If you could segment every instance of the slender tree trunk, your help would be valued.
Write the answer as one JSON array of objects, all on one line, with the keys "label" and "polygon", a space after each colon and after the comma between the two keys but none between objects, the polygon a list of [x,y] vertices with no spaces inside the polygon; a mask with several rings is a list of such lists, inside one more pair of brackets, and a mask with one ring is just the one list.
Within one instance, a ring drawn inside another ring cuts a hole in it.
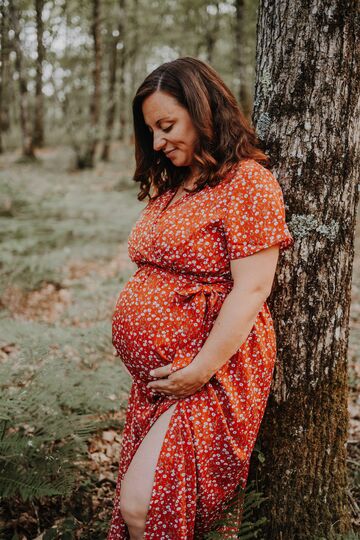
[{"label": "slender tree trunk", "polygon": [[195,57],[199,57],[201,55],[202,43],[202,39],[198,39],[198,40],[195,45],[195,49],[194,54]]},{"label": "slender tree trunk", "polygon": [[115,94],[116,75],[117,63],[117,49],[120,37],[118,32],[116,36],[112,36],[111,29],[109,28],[110,39],[109,42],[109,63],[108,98],[104,142],[101,159],[105,161],[109,160],[110,143],[111,143],[116,107]]},{"label": "slender tree trunk", "polygon": [[37,41],[37,50],[36,73],[36,92],[35,107],[34,126],[33,137],[34,145],[40,147],[44,146],[44,98],[42,88],[43,66],[44,55],[43,34],[43,24],[42,17],[44,2],[44,0],[35,0],[36,19]]},{"label": "slender tree trunk", "polygon": [[95,161],[95,155],[99,138],[99,124],[100,114],[101,92],[101,30],[100,25],[101,17],[100,13],[101,7],[101,0],[92,0],[92,12],[93,18],[92,27],[92,31],[94,50],[93,87],[93,92],[90,104],[90,126],[89,139],[84,156],[78,156],[78,166],[81,168],[94,167]]},{"label": "slender tree trunk", "polygon": [[100,117],[101,89],[101,35],[100,22],[101,18],[100,14],[101,0],[93,0],[93,30],[94,52],[94,69],[93,73],[94,89],[93,97],[90,110],[91,119],[91,123],[93,131],[93,142],[94,146],[93,155],[95,154],[96,147],[98,140],[98,125]]},{"label": "slender tree trunk", "polygon": [[10,53],[10,44],[8,36],[9,26],[9,9],[4,3],[0,3],[1,29],[1,54],[0,59],[1,65],[0,72],[1,86],[0,90],[1,94],[0,101],[1,101],[0,112],[0,127],[2,134],[8,131],[10,127],[9,96],[10,91],[9,86],[11,82],[9,57]]},{"label": "slender tree trunk", "polygon": [[139,4],[138,0],[133,0],[132,3],[131,28],[131,33],[132,37],[129,41],[129,59],[130,91],[131,95],[134,95],[136,80],[136,72],[139,48],[138,24],[139,12]]},{"label": "slender tree trunk", "polygon": [[22,153],[24,157],[31,158],[35,158],[32,136],[30,127],[29,103],[27,85],[23,70],[23,65],[22,51],[20,39],[19,14],[16,10],[13,2],[9,2],[9,10],[12,27],[14,33],[13,44],[16,55],[15,65],[18,75],[20,98],[20,121],[22,133]]},{"label": "slender tree trunk", "polygon": [[119,51],[119,71],[120,75],[119,80],[119,135],[118,137],[121,142],[125,139],[126,125],[126,97],[125,80],[126,58],[126,49],[125,44],[126,40],[125,38],[126,22],[125,18],[126,14],[126,5],[125,0],[119,0],[120,12],[120,17],[119,28],[118,26],[121,47]]},{"label": "slender tree trunk", "polygon": [[235,0],[236,15],[235,20],[235,54],[236,60],[235,64],[237,73],[239,78],[239,89],[238,94],[243,113],[249,120],[252,110],[252,99],[247,82],[246,71],[246,59],[244,51],[245,51],[246,43],[244,38],[245,34],[244,29],[246,19],[245,16],[245,4],[244,0]]},{"label": "slender tree trunk", "polygon": [[3,142],[2,138],[3,128],[3,89],[5,85],[4,76],[4,72],[3,55],[5,44],[5,34],[6,30],[5,13],[5,7],[3,3],[0,7],[0,39],[1,51],[0,82],[0,153],[3,153]]},{"label": "slender tree trunk", "polygon": [[[60,16],[63,20],[65,25],[63,40],[64,38],[63,55],[63,59],[68,59],[69,55],[70,46],[71,38],[70,34],[71,22],[71,15],[69,7],[69,0],[63,0],[61,8]],[[62,118],[64,123],[69,122],[69,117],[71,117],[71,112],[69,115],[69,92],[65,91],[63,99],[60,104],[62,113]],[[66,87],[69,80],[65,79],[65,85]],[[71,129],[69,124],[69,130]]]},{"label": "slender tree trunk", "polygon": [[210,65],[213,61],[214,51],[218,35],[219,25],[220,21],[219,10],[219,2],[214,2],[207,8],[210,9],[214,8],[214,13],[208,13],[207,20],[207,24],[205,30],[205,35],[206,53],[207,61]]},{"label": "slender tree trunk", "polygon": [[328,539],[349,531],[349,514],[347,494],[346,447],[348,428],[348,400],[347,358],[356,212],[359,195],[357,184],[359,176],[359,140],[356,121],[359,117],[359,41],[357,35],[359,16],[355,0],[314,0],[310,3],[294,0],[293,4],[260,0],[258,11],[257,66],[255,90],[254,124],[265,148],[273,158],[274,172],[281,182],[287,207],[287,218],[290,229],[297,241],[294,250],[282,254],[280,267],[269,303],[277,332],[278,357],[271,394],[259,435],[265,462],[251,469],[250,478],[256,476],[268,501],[259,510],[269,518],[266,539],[300,540],[319,537]]}]

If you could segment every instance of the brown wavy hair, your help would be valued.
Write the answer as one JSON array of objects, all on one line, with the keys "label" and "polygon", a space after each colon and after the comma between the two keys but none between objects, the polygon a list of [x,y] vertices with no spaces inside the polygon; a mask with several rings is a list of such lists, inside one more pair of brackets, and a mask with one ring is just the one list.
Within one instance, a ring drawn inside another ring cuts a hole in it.
[{"label": "brown wavy hair", "polygon": [[[142,110],[143,100],[157,91],[165,92],[177,100],[179,104],[187,109],[198,135],[198,139],[194,153],[194,160],[199,170],[194,188],[185,190],[191,192],[199,191],[207,185],[216,186],[236,163],[244,159],[251,158],[268,166],[269,158],[259,147],[259,142],[254,129],[244,115],[233,94],[213,68],[202,61],[192,57],[182,57],[170,62],[162,64],[148,75],[138,89],[132,102],[135,142],[135,150],[136,168],[133,179],[140,184],[140,191],[137,197],[139,201],[148,196],[151,201],[166,191],[179,185],[190,174],[190,166],[176,167],[164,153],[153,149],[153,137],[145,123]],[[149,191],[153,185],[156,194],[151,196]]]}]

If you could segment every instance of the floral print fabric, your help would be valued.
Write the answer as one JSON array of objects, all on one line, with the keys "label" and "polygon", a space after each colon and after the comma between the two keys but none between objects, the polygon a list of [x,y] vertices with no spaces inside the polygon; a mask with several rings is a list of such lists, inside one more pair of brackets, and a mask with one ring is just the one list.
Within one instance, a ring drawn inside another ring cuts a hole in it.
[{"label": "floral print fabric", "polygon": [[192,361],[206,340],[223,302],[233,285],[230,269],[230,260],[248,256],[278,243],[281,249],[288,249],[294,242],[286,223],[282,189],[273,174],[253,159],[245,159],[235,166],[216,187],[207,186],[198,193],[187,193],[171,204],[177,188],[171,189],[147,203],[130,233],[128,244],[129,256],[139,267],[120,292],[112,319],[113,343],[133,378],[126,416],[112,519],[107,540],[124,540],[130,537],[119,509],[121,481],[139,445],[153,424],[172,404],[176,403],[158,460],[144,536],[145,540],[200,540],[212,527],[239,486],[245,489],[251,455],[267,402],[276,355],[276,340],[272,318],[265,301],[247,338],[238,350],[198,392],[181,400],[159,395],[146,387],[151,369],[172,363],[172,371],[182,368]]}]

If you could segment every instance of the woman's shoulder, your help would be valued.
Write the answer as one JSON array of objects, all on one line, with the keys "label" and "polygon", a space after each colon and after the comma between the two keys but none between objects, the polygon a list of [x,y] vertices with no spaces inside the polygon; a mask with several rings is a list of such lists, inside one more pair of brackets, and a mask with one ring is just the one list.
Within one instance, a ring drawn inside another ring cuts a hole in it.
[{"label": "woman's shoulder", "polygon": [[257,178],[266,178],[272,175],[271,171],[264,166],[253,158],[245,158],[238,161],[233,167],[231,171],[230,178],[231,180],[235,180],[240,177]]},{"label": "woman's shoulder", "polygon": [[245,192],[243,193],[255,191],[281,190],[279,183],[273,173],[267,168],[253,158],[246,158],[235,164],[227,178],[228,191]]}]

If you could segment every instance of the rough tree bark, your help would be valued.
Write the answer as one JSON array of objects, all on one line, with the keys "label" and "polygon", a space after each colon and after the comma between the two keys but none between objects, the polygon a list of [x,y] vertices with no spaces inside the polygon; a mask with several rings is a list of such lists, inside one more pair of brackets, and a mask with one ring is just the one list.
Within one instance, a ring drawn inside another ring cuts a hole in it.
[{"label": "rough tree bark", "polygon": [[32,135],[30,127],[29,102],[27,84],[23,70],[23,63],[22,50],[20,38],[19,18],[19,14],[14,6],[13,2],[9,2],[9,9],[10,21],[14,33],[13,42],[13,47],[16,53],[15,66],[18,74],[18,78],[20,95],[20,122],[22,133],[22,156],[28,158],[35,158]]},{"label": "rough tree bark", "polygon": [[290,229],[297,241],[293,250],[283,253],[269,303],[275,322],[278,350],[273,386],[259,436],[265,461],[262,466],[252,464],[249,478],[257,476],[268,500],[259,511],[269,519],[266,535],[268,539],[298,540],[319,537],[330,539],[349,530],[349,513],[347,496],[346,447],[348,428],[347,398],[348,394],[347,357],[356,211],[359,196],[357,182],[359,174],[359,140],[355,122],[359,115],[359,46],[358,33],[359,15],[355,0],[294,0],[291,4],[260,0],[258,10],[257,43],[257,65],[253,122],[265,148],[273,158],[273,169],[282,186],[287,207],[287,218]]},{"label": "rough tree bark", "polygon": [[44,27],[42,17],[44,2],[44,0],[35,0],[36,21],[37,41],[37,57],[36,64],[35,91],[36,95],[35,102],[34,127],[33,132],[33,141],[35,146],[40,147],[44,146],[44,98],[42,88],[43,66],[44,56],[43,33]]},{"label": "rough tree bark", "polygon": [[248,118],[250,118],[252,111],[252,100],[247,83],[246,70],[246,61],[244,51],[246,45],[244,37],[245,33],[244,31],[245,19],[245,0],[235,0],[236,17],[235,18],[235,56],[236,60],[235,65],[236,70],[239,77],[239,89],[238,94],[243,113]]}]

